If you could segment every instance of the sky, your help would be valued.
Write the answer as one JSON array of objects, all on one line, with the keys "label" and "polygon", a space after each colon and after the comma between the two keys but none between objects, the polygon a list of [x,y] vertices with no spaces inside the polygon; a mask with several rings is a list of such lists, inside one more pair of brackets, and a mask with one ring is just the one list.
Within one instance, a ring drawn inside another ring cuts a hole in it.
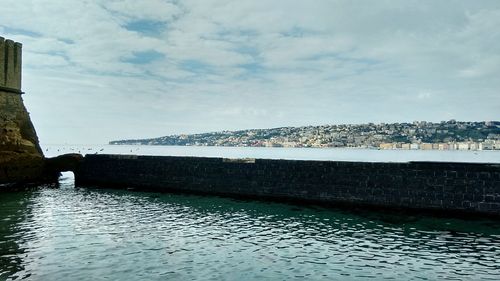
[{"label": "sky", "polygon": [[0,9],[0,36],[23,43],[23,97],[42,144],[98,144],[119,139],[147,138],[175,134],[272,127],[335,124],[456,120],[467,121],[500,120],[500,1],[407,0],[403,1],[319,0],[196,0],[92,0],[3,0]]}]

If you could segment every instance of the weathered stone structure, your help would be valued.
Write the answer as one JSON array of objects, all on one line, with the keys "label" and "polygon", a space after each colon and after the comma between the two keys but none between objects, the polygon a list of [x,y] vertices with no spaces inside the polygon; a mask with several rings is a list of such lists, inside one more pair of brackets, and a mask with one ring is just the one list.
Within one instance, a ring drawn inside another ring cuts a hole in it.
[{"label": "weathered stone structure", "polygon": [[446,213],[488,214],[500,217],[500,164],[427,162],[385,163],[252,159],[237,160],[218,158],[109,155],[86,155],[82,162],[75,171],[76,185],[105,186],[124,188],[136,187],[141,190],[190,192],[234,196],[292,200],[302,202],[316,202],[336,205],[363,206],[390,208],[431,210]]},{"label": "weathered stone structure", "polygon": [[25,183],[36,181],[40,178],[43,172],[44,157],[39,145],[37,136],[34,128],[23,102],[21,89],[22,63],[22,44],[10,40],[6,40],[0,36],[0,184]]}]

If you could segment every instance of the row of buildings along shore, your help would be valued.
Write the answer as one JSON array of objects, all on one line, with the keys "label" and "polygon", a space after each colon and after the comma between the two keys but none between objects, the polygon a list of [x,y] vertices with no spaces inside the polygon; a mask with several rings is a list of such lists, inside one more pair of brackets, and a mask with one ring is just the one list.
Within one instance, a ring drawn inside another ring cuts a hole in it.
[{"label": "row of buildings along shore", "polygon": [[109,144],[159,145],[204,146],[269,147],[343,147],[385,149],[394,149],[451,150],[500,150],[500,121],[465,122],[450,120],[436,123],[423,121],[416,121],[412,123],[349,124],[275,128],[267,129],[253,129],[234,131],[224,131],[196,134],[190,134],[172,135],[149,139],[122,140],[112,141]]},{"label": "row of buildings along shore", "polygon": [[463,142],[441,143],[382,143],[379,145],[379,149],[391,149],[414,150],[500,150],[500,141],[496,140],[490,140],[492,141],[476,142]]}]

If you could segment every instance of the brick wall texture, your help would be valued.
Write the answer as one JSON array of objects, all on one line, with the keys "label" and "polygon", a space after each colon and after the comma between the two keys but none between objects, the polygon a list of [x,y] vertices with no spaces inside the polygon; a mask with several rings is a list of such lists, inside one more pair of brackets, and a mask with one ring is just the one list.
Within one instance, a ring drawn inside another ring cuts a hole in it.
[{"label": "brick wall texture", "polygon": [[384,163],[319,161],[275,160],[258,159],[252,160],[231,160],[220,158],[144,156],[110,155],[86,155],[80,167],[75,172],[77,185],[110,186],[121,188],[137,187],[150,190],[191,192],[234,196],[271,198],[328,203],[336,203],[385,207],[454,211],[500,215],[500,165],[494,164],[430,162]]}]

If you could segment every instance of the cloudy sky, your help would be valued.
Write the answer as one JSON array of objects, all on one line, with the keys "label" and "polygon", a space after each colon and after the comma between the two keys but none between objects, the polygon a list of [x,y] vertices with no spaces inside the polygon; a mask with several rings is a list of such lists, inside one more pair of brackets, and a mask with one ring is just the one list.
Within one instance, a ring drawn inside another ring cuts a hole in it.
[{"label": "cloudy sky", "polygon": [[419,1],[253,0],[96,0],[92,1],[78,0],[3,0],[0,9],[0,35],[23,43],[23,82],[24,98],[42,143],[104,143],[116,139],[155,137],[171,134],[252,128],[348,123],[456,120],[500,120],[500,1]]}]

